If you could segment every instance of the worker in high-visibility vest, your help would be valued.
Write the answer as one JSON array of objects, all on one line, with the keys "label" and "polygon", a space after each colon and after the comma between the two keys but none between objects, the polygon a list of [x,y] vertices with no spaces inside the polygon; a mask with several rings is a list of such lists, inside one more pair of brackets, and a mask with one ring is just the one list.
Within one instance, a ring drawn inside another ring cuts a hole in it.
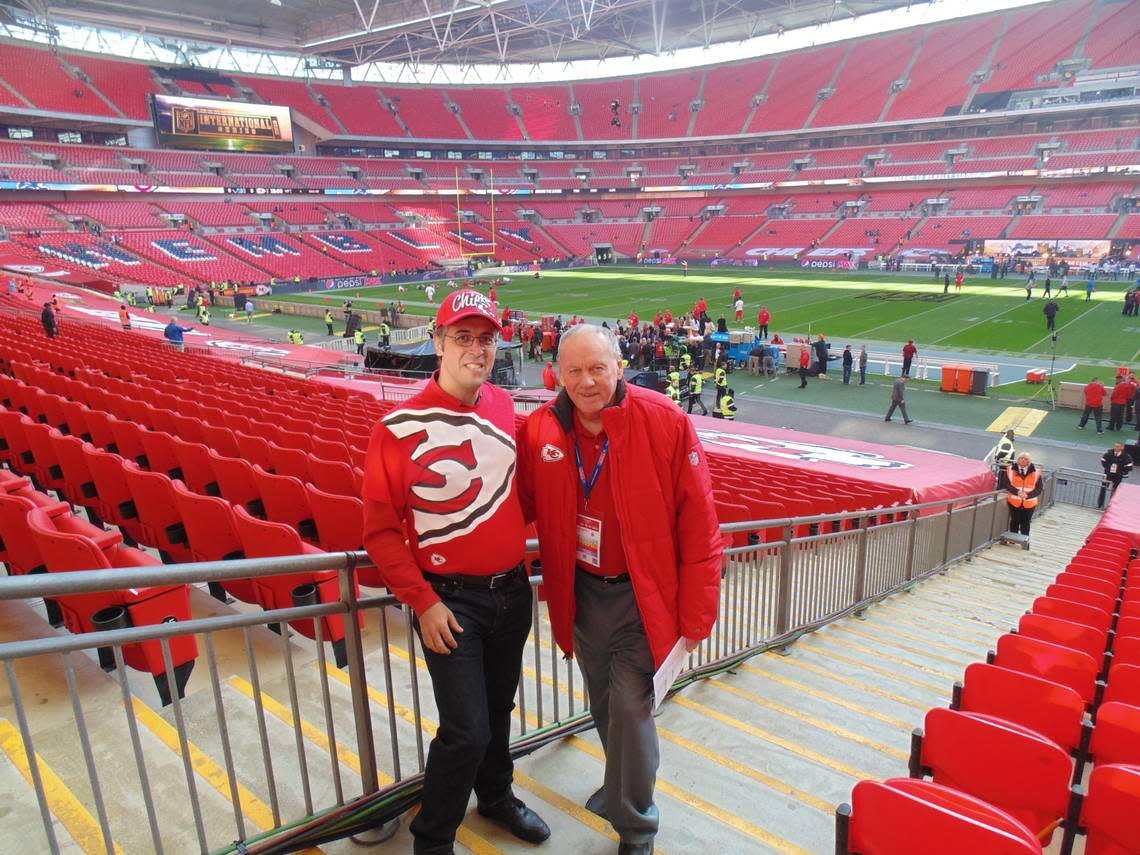
[{"label": "worker in high-visibility vest", "polygon": [[327,335],[331,336],[334,335],[334,330],[333,325],[334,319],[330,308],[326,308],[324,315],[324,322],[327,328]]},{"label": "worker in high-visibility vest", "polygon": [[204,303],[199,303],[197,315],[199,323],[205,326],[209,326],[210,322],[210,314],[207,305]]},{"label": "worker in high-visibility vest", "polygon": [[680,367],[682,371],[689,371],[692,365],[692,354],[687,350],[680,356]]},{"label": "worker in high-visibility vest", "polygon": [[680,386],[681,374],[678,370],[672,370],[667,373],[667,379],[670,384]]},{"label": "worker in high-visibility vest", "polygon": [[1038,504],[1043,485],[1040,475],[1032,463],[1030,456],[1023,451],[1018,457],[1015,464],[1009,466],[1007,470],[1007,501],[1010,511],[1009,531],[1029,536],[1030,524],[1033,513]]},{"label": "worker in high-visibility vest", "polygon": [[699,371],[690,366],[688,374],[688,406],[687,410],[688,414],[692,414],[694,405],[699,406],[702,414],[708,416],[708,410],[702,399],[703,385],[703,377]]},{"label": "worker in high-visibility vest", "polygon": [[736,408],[734,397],[734,391],[730,388],[725,390],[717,405],[716,413],[713,415],[728,420],[735,420]]},{"label": "worker in high-visibility vest", "polygon": [[670,380],[666,390],[666,393],[674,403],[680,407],[682,404],[679,381]]},{"label": "worker in high-visibility vest", "polygon": [[1008,468],[1015,458],[1014,437],[1015,436],[1013,429],[1006,431],[987,457],[991,462],[996,478],[996,489],[1005,489],[1008,485],[1005,479]]},{"label": "worker in high-visibility vest", "polygon": [[714,381],[716,394],[715,399],[715,405],[719,408],[720,401],[723,396],[728,390],[727,375],[727,368],[722,361],[716,368],[714,374]]},{"label": "worker in high-visibility vest", "polygon": [[354,333],[354,342],[356,346],[356,353],[359,355],[364,355],[364,349],[366,341],[363,331],[358,328]]},{"label": "worker in high-visibility vest", "polygon": [[380,343],[384,348],[388,348],[390,344],[391,327],[387,322],[381,321],[379,328],[379,339]]}]

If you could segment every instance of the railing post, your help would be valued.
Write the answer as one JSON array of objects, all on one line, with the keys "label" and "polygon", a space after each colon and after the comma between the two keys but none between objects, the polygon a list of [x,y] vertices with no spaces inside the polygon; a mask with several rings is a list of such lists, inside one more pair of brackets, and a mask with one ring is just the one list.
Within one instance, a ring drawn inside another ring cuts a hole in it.
[{"label": "railing post", "polygon": [[969,542],[969,546],[967,554],[967,560],[971,559],[977,547],[975,543],[976,527],[978,512],[979,499],[975,498],[972,504],[971,522]]},{"label": "railing post", "polygon": [[784,545],[781,558],[776,616],[776,629],[777,635],[782,635],[790,629],[790,612],[792,565],[792,548],[793,526],[789,523],[783,527],[783,537]]},{"label": "railing post", "polygon": [[[356,593],[355,577],[356,555],[347,552],[347,565],[339,571],[340,600],[346,609],[344,619],[347,665],[353,709],[353,715],[357,741],[357,752],[360,762],[360,774],[363,794],[375,793],[379,788],[374,746],[374,741],[365,667],[363,646],[358,619],[359,609]],[[380,621],[385,619],[381,610]]]},{"label": "railing post", "polygon": [[870,527],[861,527],[859,531],[857,549],[857,555],[853,587],[853,605],[856,605],[864,599],[865,593],[866,571],[869,533]]},{"label": "railing post", "polygon": [[947,565],[949,556],[949,547],[952,521],[953,505],[948,503],[946,515],[946,527],[944,539],[942,558],[939,566],[944,567]]},{"label": "railing post", "polygon": [[915,553],[916,549],[916,532],[919,519],[919,515],[913,510],[908,513],[909,520],[906,551],[906,570],[905,579],[909,581],[913,580],[914,576]]}]

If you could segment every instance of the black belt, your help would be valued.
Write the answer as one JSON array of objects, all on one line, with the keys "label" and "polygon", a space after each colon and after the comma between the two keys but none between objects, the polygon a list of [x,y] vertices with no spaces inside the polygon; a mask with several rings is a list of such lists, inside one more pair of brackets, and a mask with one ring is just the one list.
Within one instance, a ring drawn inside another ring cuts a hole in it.
[{"label": "black belt", "polygon": [[437,574],[425,572],[423,574],[426,580],[433,583],[461,588],[476,588],[488,590],[496,590],[524,573],[524,562],[520,563],[511,569],[499,573],[488,575],[454,574]]},{"label": "black belt", "polygon": [[627,583],[631,581],[631,575],[627,572],[622,574],[606,576],[591,572],[580,565],[576,565],[577,572],[586,576],[593,580],[599,581],[605,584],[614,585]]}]

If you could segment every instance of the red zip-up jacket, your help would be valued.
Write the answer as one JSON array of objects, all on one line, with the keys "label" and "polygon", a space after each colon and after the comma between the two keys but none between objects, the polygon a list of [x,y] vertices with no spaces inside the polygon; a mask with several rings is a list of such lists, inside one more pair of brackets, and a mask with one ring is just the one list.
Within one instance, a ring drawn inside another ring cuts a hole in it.
[{"label": "red zip-up jacket", "polygon": [[[615,404],[601,413],[610,446],[607,462],[615,512],[620,522],[623,546],[641,616],[656,663],[659,667],[681,636],[699,640],[708,637],[717,616],[723,552],[705,454],[690,421],[666,396],[618,382]],[[525,518],[537,522],[546,594],[554,640],[565,653],[573,655],[575,551],[579,482],[574,453],[573,405],[565,391],[528,417],[519,435],[519,496]]]},{"label": "red zip-up jacket", "polygon": [[1122,380],[1115,385],[1112,391],[1110,399],[1111,403],[1115,405],[1125,405],[1131,400],[1135,390],[1126,380]]},{"label": "red zip-up jacket", "polygon": [[1099,407],[1103,406],[1104,399],[1106,392],[1104,385],[1097,380],[1086,385],[1084,392],[1086,405],[1092,407]]}]

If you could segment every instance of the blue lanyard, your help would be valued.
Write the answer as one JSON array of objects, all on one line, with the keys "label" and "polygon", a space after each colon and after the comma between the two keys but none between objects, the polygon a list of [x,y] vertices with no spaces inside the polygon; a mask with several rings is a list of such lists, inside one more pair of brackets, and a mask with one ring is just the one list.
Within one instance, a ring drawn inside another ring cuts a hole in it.
[{"label": "blue lanyard", "polygon": [[604,441],[591,476],[587,479],[578,437],[575,435],[575,453],[577,469],[585,500],[587,504],[600,476],[603,466],[608,455],[609,441],[608,436]]}]

